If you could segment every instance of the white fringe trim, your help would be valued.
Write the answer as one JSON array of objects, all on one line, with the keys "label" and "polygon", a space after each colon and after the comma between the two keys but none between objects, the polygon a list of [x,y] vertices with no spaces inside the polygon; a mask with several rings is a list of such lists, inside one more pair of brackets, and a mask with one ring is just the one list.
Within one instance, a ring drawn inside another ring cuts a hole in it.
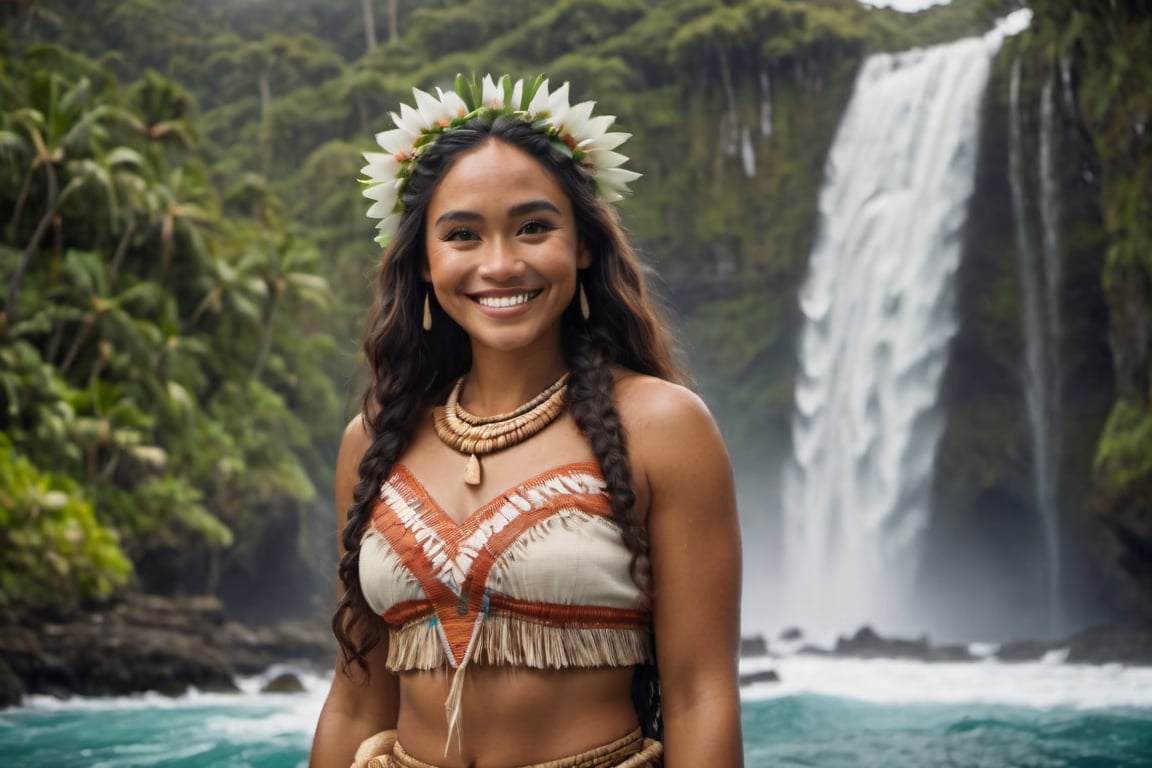
[{"label": "white fringe trim", "polygon": [[[630,666],[651,661],[649,628],[562,627],[498,616],[490,616],[477,624],[470,642],[469,659],[475,663],[493,666],[509,665],[540,669],[615,667]],[[400,627],[390,628],[387,667],[393,672],[428,670],[455,665],[443,645],[437,620],[421,619]]]}]

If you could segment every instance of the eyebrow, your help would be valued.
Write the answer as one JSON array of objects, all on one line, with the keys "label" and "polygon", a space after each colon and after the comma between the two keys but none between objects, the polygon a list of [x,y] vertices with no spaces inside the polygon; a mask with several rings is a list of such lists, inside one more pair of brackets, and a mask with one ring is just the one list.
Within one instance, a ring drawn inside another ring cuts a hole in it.
[{"label": "eyebrow", "polygon": [[[539,211],[546,211],[561,215],[559,208],[548,200],[540,199],[512,205],[508,210],[509,217],[516,217]],[[478,212],[464,210],[449,210],[437,218],[434,225],[438,226],[447,222],[476,221],[483,218]]]}]

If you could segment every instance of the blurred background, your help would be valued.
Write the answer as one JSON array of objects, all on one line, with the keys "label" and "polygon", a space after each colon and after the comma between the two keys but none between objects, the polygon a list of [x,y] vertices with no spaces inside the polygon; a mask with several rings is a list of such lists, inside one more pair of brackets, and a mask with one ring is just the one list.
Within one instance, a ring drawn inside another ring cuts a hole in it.
[{"label": "blurred background", "polygon": [[[879,631],[953,641],[1061,638],[1091,625],[1147,624],[1152,588],[1152,206],[1150,6],[1146,0],[964,0],[866,5],[852,0],[71,0],[0,1],[0,609],[9,628],[31,627],[142,604],[238,632],[295,621],[324,635],[334,592],[335,530],[331,476],[341,429],[360,406],[358,343],[378,253],[357,178],[374,138],[413,87],[449,87],[457,72],[546,73],[635,135],[626,150],[643,176],[620,211],[651,269],[697,386],[719,420],[735,464],[745,542],[744,634],[773,636],[789,627],[823,639],[870,624]],[[28,684],[11,631],[4,660]]]}]

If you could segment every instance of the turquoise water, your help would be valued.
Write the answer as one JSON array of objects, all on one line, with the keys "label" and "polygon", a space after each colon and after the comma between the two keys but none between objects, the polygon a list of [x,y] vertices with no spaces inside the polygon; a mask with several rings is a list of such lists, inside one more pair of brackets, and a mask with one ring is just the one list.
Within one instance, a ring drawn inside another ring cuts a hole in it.
[{"label": "turquoise water", "polygon": [[[776,663],[785,684],[760,684],[744,691],[743,716],[747,767],[804,766],[842,768],[1152,768],[1152,670],[1054,665],[929,665],[906,662],[806,661]],[[292,768],[305,765],[312,728],[327,685],[323,679],[307,679],[308,692],[299,696],[258,694],[259,681],[248,681],[240,695],[194,695],[173,700],[155,696],[124,699],[59,702],[36,698],[25,708],[0,712],[0,767],[37,768],[62,765],[101,768],[169,767],[174,768]]]},{"label": "turquoise water", "polygon": [[775,766],[818,766],[822,768],[1010,768],[1122,768],[1152,767],[1152,710],[1124,709],[1084,712],[1063,709],[1043,710],[1019,707],[979,705],[885,705],[813,695],[803,695],[744,704],[745,762],[751,768]]}]

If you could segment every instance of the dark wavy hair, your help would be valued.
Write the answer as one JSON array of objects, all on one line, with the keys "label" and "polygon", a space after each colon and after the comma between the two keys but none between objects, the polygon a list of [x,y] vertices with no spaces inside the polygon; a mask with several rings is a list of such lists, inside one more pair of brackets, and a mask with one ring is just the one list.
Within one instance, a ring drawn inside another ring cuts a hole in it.
[{"label": "dark wavy hair", "polygon": [[[562,317],[564,352],[570,371],[567,404],[579,429],[587,437],[607,485],[612,512],[636,563],[648,555],[647,528],[636,520],[626,439],[614,398],[613,365],[676,382],[683,381],[668,331],[645,288],[645,272],[614,209],[598,198],[590,180],[542,134],[520,119],[503,114],[494,118],[482,116],[438,138],[417,163],[402,199],[404,209],[395,236],[384,252],[378,269],[377,298],[369,314],[363,345],[369,376],[362,409],[373,436],[359,466],[359,478],[342,537],[345,550],[338,572],[345,590],[333,617],[333,628],[342,651],[344,673],[354,664],[366,670],[366,654],[382,640],[381,622],[364,599],[359,580],[360,543],[377,491],[408,445],[417,418],[443,399],[449,386],[472,366],[468,335],[430,299],[434,319],[430,332],[421,328],[422,306],[427,290],[422,274],[427,207],[438,183],[461,155],[496,140],[528,152],[555,179],[571,200],[579,237],[593,259],[581,278],[592,310],[586,322],[573,301]],[[634,678],[633,695],[644,731],[657,739],[662,734],[655,665],[641,665]]]}]

